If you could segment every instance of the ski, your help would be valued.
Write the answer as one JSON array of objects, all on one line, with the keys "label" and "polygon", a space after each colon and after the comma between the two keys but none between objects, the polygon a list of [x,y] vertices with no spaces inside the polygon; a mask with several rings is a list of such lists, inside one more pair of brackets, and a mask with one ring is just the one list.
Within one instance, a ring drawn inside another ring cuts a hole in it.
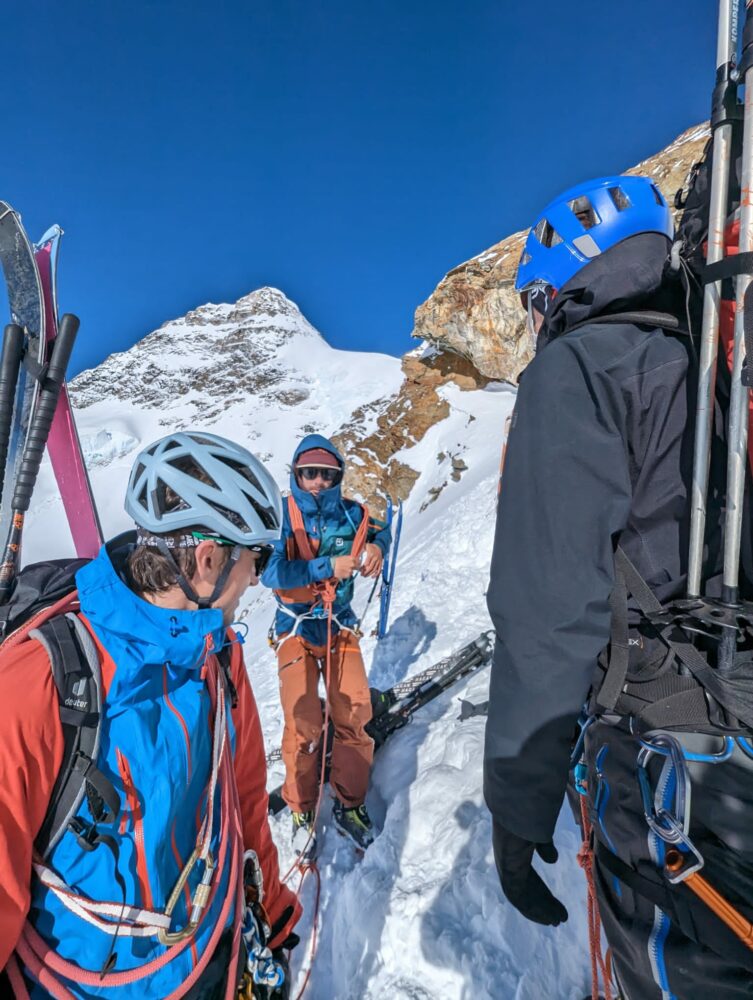
[{"label": "ski", "polygon": [[32,411],[39,388],[38,378],[45,360],[44,312],[40,280],[31,244],[24,230],[19,215],[6,203],[0,200],[0,263],[4,273],[12,322],[23,329],[23,367],[19,375],[9,433],[5,471],[5,488],[0,506],[0,540],[9,537],[12,523],[12,499],[22,460]]},{"label": "ski", "polygon": [[382,587],[380,593],[380,611],[377,632],[377,639],[381,640],[386,635],[388,628],[390,605],[402,526],[403,514],[403,503],[399,500],[396,522],[395,533],[388,559],[384,560],[382,572]]},{"label": "ski", "polygon": [[[457,652],[439,661],[425,671],[384,691],[372,689],[372,700],[373,718],[366,728],[375,743],[375,750],[380,749],[392,734],[406,725],[417,711],[462,679],[491,662],[494,645],[494,630],[484,632]],[[269,793],[269,813],[275,816],[286,808],[281,785]],[[281,750],[271,751],[267,758],[268,765],[281,759]],[[331,731],[328,735],[328,753],[331,746]]]},{"label": "ski", "polygon": [[[67,385],[63,384],[48,439],[48,452],[67,518],[77,556],[93,558],[98,553],[103,541],[101,526],[72,410]],[[58,324],[57,291],[57,267],[60,239],[64,232],[56,224],[47,231],[33,249],[38,271],[44,308],[46,339],[48,343],[57,336]]]}]

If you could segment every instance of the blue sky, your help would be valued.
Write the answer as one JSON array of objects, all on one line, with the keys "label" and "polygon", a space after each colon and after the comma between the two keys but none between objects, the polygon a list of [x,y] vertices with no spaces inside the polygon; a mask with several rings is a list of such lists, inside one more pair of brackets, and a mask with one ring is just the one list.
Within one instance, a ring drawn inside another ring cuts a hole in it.
[{"label": "blue sky", "polygon": [[623,169],[656,151],[708,113],[714,75],[716,4],[710,0],[633,0],[629,3],[559,2],[360,0],[123,0],[33,0],[4,9],[5,63],[0,197],[19,209],[34,240],[54,221],[65,229],[60,276],[60,305],[83,319],[73,365],[76,371],[130,345],[163,322],[206,301],[232,301],[265,283],[281,288],[336,347],[401,354],[410,347],[413,312],[451,267],[526,224],[547,199],[578,180]]}]

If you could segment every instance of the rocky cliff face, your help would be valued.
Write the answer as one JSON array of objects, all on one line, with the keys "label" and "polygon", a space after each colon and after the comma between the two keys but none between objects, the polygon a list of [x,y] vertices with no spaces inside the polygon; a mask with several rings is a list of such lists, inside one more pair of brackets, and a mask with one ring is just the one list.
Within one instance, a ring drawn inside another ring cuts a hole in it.
[{"label": "rocky cliff face", "polygon": [[[441,349],[451,351],[470,361],[485,377],[513,382],[530,359],[530,349],[519,299],[512,287],[526,231],[509,236],[477,256],[455,268],[446,275],[432,295],[416,311],[413,335]],[[683,187],[690,169],[699,158],[709,135],[708,125],[703,124],[686,131],[664,150],[626,171],[630,174],[646,174],[654,178],[671,205],[677,190]]]}]

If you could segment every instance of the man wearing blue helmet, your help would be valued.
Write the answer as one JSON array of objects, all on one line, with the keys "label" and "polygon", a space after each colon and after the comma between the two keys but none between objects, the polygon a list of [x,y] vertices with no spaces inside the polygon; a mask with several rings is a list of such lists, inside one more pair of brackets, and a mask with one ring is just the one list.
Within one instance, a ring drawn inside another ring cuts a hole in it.
[{"label": "man wearing blue helmet", "polygon": [[[558,859],[552,837],[567,785],[573,751],[594,832],[594,870],[600,911],[624,1000],[696,1000],[712,991],[724,1000],[751,995],[753,954],[686,890],[676,891],[660,872],[665,842],[647,825],[645,813],[678,810],[675,782],[668,781],[658,755],[645,769],[650,792],[642,797],[636,774],[640,745],[632,727],[640,707],[655,707],[685,681],[651,631],[630,631],[620,612],[620,576],[614,571],[617,545],[645,580],[647,593],[662,602],[681,596],[685,588],[696,374],[693,345],[685,327],[685,289],[670,268],[673,227],[670,209],[650,178],[616,175],[579,185],[553,201],[535,222],[525,244],[516,280],[537,352],[521,382],[508,440],[487,602],[497,632],[485,750],[485,797],[493,818],[494,857],[505,897],[530,920],[554,926],[567,919],[567,911],[532,867],[534,852],[550,864]],[[720,827],[721,803],[740,813],[741,784],[734,776],[722,792],[693,787],[692,834],[710,842],[740,843],[740,829]],[[753,901],[753,878],[726,874],[710,847],[705,860],[714,885]],[[610,655],[625,656],[628,683],[614,692],[612,711],[605,711],[605,652],[611,640]],[[648,677],[651,683],[625,708],[626,693]],[[582,741],[574,740],[585,703],[589,720]],[[615,638],[623,624],[625,641]]]}]

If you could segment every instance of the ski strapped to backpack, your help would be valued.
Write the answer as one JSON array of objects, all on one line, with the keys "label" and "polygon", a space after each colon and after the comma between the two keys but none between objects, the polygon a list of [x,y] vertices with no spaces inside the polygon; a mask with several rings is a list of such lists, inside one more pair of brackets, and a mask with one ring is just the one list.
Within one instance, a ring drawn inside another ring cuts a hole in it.
[{"label": "ski strapped to backpack", "polygon": [[[47,444],[47,450],[58,487],[77,556],[93,558],[97,554],[104,540],[92,489],[85,463],[66,384],[62,384]],[[60,241],[63,233],[59,226],[52,226],[33,247],[43,301],[45,338],[48,344],[58,336],[57,267]]]},{"label": "ski strapped to backpack", "polygon": [[[14,485],[19,474],[29,427],[39,388],[39,378],[44,366],[46,355],[44,328],[44,306],[39,276],[31,244],[21,222],[20,216],[7,203],[0,201],[0,261],[4,274],[12,322],[23,331],[23,359],[13,391],[13,403],[6,455],[7,471],[4,479]],[[0,502],[0,545],[8,536],[12,523],[11,494],[6,490]]]}]

